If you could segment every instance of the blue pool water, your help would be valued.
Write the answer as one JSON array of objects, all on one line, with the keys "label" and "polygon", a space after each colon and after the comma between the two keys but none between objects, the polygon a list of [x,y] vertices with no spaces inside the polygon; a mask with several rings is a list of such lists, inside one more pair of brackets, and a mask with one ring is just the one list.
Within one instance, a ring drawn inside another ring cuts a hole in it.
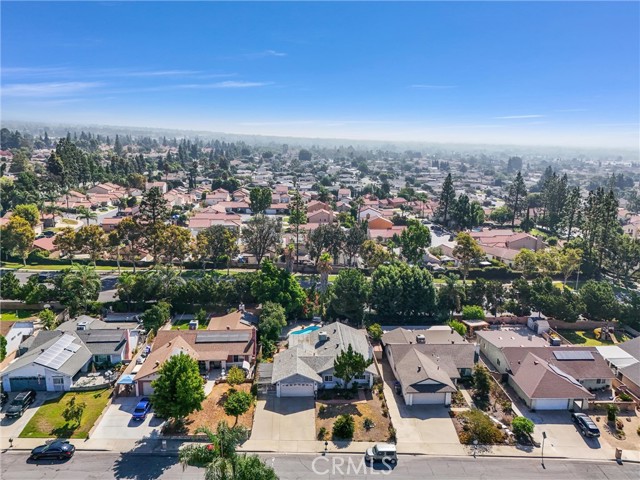
[{"label": "blue pool water", "polygon": [[291,335],[307,334],[313,331],[320,329],[322,327],[317,326],[313,325],[315,326],[310,326],[305,328],[301,330],[296,330],[298,331],[291,332]]}]

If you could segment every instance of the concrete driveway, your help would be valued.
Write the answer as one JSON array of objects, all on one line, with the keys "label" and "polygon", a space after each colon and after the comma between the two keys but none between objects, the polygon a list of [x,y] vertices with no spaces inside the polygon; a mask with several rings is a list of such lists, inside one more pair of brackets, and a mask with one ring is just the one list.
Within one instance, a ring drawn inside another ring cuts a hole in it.
[{"label": "concrete driveway", "polygon": [[313,398],[279,398],[270,396],[265,400],[258,400],[254,416],[254,421],[250,441],[254,445],[278,443],[281,448],[292,448],[288,451],[297,451],[297,442],[312,442],[316,441],[315,426],[315,402]]},{"label": "concrete driveway", "polygon": [[91,435],[91,439],[123,439],[132,440],[159,436],[161,427],[165,420],[158,419],[153,413],[153,408],[144,421],[132,421],[132,414],[135,407],[141,397],[122,397],[114,399],[112,404],[109,405]]},{"label": "concrete driveway", "polygon": [[15,397],[20,392],[10,392],[8,401],[2,409],[3,417],[0,423],[0,448],[7,448],[9,445],[8,439],[18,437],[26,425],[35,414],[44,401],[61,396],[62,392],[36,392],[36,401],[26,410],[22,416],[16,419],[7,417],[3,414]]},{"label": "concrete driveway", "polygon": [[543,438],[542,432],[546,433],[547,437],[545,441],[545,454],[573,458],[592,458],[595,456],[600,457],[603,446],[598,439],[588,438],[584,437],[576,426],[571,420],[571,415],[569,411],[541,411],[531,412],[526,407],[521,409],[522,414],[533,421],[535,425],[534,433],[533,435],[536,441],[542,443]]},{"label": "concrete driveway", "polygon": [[393,387],[396,378],[387,362],[383,360],[382,365],[384,392],[393,426],[396,430],[398,449],[399,453],[416,453],[439,454],[464,454],[464,449],[460,443],[447,407],[438,405],[425,405],[405,406],[403,398],[395,393]]}]

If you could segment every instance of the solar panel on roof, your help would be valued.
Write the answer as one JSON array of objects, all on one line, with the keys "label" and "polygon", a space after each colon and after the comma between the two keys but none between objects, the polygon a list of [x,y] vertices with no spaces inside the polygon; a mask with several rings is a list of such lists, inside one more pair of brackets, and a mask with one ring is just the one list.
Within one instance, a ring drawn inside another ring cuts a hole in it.
[{"label": "solar panel on roof", "polygon": [[226,343],[245,342],[250,340],[251,336],[250,332],[234,332],[231,331],[227,332],[207,332],[197,333],[195,343]]},{"label": "solar panel on roof", "polygon": [[35,359],[35,363],[39,364],[46,367],[51,368],[56,370],[62,366],[80,347],[79,345],[73,343],[75,336],[65,334],[61,337],[50,347]]},{"label": "solar panel on roof", "polygon": [[567,350],[555,350],[553,353],[557,360],[594,360],[593,354],[589,351],[579,350],[565,349]]}]

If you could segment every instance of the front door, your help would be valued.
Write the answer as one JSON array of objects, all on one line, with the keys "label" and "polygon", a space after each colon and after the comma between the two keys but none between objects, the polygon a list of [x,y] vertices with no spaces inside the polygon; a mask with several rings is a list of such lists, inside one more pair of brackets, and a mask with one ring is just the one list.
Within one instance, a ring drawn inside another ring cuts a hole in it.
[{"label": "front door", "polygon": [[54,391],[64,391],[64,377],[57,376],[59,377],[53,377],[53,381]]}]

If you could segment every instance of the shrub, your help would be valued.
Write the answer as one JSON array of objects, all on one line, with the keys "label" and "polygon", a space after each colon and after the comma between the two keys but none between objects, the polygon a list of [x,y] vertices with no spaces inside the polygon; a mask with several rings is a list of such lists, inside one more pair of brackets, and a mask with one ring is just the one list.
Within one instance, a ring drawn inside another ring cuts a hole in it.
[{"label": "shrub", "polygon": [[255,383],[251,385],[250,392],[252,396],[257,397],[258,393],[258,385]]},{"label": "shrub", "polygon": [[632,396],[627,393],[623,392],[619,394],[619,397],[621,401],[626,401],[624,402],[632,401]]},{"label": "shrub", "polygon": [[[389,432],[389,436],[388,440],[391,442],[396,442],[396,429],[390,425],[388,430]],[[640,431],[640,426],[639,429]]]},{"label": "shrub", "polygon": [[529,436],[533,433],[534,429],[534,424],[529,418],[519,416],[514,418],[511,424],[514,435],[518,438],[525,438]]},{"label": "shrub", "polygon": [[481,444],[496,444],[502,442],[504,435],[491,419],[485,414],[479,410],[474,409],[460,415],[465,421],[463,431],[460,435],[461,442],[465,444],[471,444],[475,439]]},{"label": "shrub", "polygon": [[474,305],[467,305],[463,307],[462,318],[465,320],[477,320],[475,319],[484,320],[485,318],[484,309],[480,306]]},{"label": "shrub", "polygon": [[318,432],[317,437],[318,440],[324,440],[326,436],[327,432],[327,430],[325,427],[321,427]]},{"label": "shrub", "polygon": [[319,408],[319,414],[323,415],[326,411],[326,407],[325,405],[321,405]]},{"label": "shrub", "polygon": [[448,325],[460,335],[464,337],[467,333],[467,329],[466,325],[461,322],[454,320],[448,321]]},{"label": "shrub", "polygon": [[624,424],[620,419],[616,419],[616,426],[617,430],[623,430],[624,428]]},{"label": "shrub", "polygon": [[637,433],[639,437],[640,435],[640,425],[637,429]]},{"label": "shrub", "polygon": [[352,439],[355,429],[355,422],[352,416],[348,414],[344,414],[339,416],[336,420],[334,424],[332,433],[334,438],[343,439]]},{"label": "shrub", "polygon": [[366,328],[372,340],[379,341],[383,335],[383,331],[380,325],[376,323],[375,323]]},{"label": "shrub", "polygon": [[374,427],[374,422],[368,417],[363,420],[363,425],[364,429],[368,431],[369,430]]},{"label": "shrub", "polygon": [[245,371],[235,365],[228,371],[227,378],[227,383],[233,387],[240,384],[244,382],[246,377]]},{"label": "shrub", "polygon": [[610,422],[615,422],[618,411],[619,413],[619,409],[616,405],[612,404],[608,404],[610,405],[607,405],[607,420]]}]

